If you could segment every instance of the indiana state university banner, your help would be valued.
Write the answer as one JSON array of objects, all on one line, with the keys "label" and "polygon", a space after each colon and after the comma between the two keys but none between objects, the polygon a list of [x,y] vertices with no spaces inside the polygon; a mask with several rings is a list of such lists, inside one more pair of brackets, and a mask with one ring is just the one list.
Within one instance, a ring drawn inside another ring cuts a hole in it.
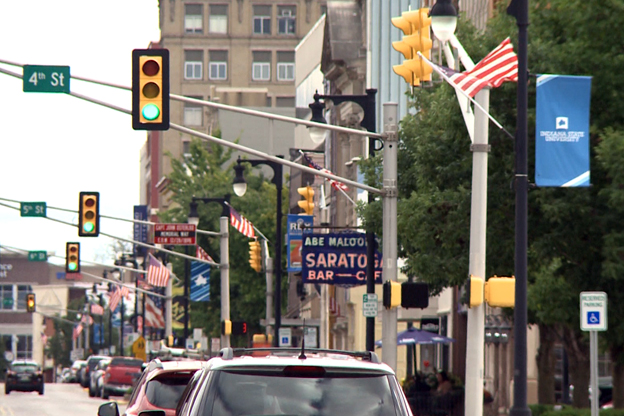
[{"label": "indiana state university banner", "polygon": [[583,76],[551,75],[540,75],[537,79],[536,108],[536,158],[535,179],[537,186],[548,187],[586,187],[590,185],[589,119],[591,83],[591,77]]}]

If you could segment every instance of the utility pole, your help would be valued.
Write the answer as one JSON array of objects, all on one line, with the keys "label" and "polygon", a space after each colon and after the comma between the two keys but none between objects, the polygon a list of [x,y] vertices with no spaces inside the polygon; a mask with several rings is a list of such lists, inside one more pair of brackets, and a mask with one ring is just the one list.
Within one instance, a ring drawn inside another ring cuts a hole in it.
[{"label": "utility pole", "polygon": [[[383,204],[383,281],[397,281],[397,198],[398,194],[397,183],[397,159],[398,137],[397,103],[383,103],[383,126],[385,135],[384,142],[383,175],[383,189],[384,193]],[[393,308],[382,311],[382,324],[383,361],[396,371],[397,367],[397,308]]]}]

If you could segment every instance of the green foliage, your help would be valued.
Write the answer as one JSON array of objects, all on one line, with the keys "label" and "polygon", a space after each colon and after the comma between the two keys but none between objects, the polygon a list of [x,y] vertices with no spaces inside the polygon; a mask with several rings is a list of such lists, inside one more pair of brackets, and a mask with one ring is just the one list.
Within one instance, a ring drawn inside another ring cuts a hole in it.
[{"label": "green foliage", "polygon": [[[190,156],[184,160],[171,159],[173,172],[169,175],[168,190],[172,192],[170,209],[160,215],[161,222],[186,222],[190,203],[193,197],[222,198],[226,195],[233,194],[232,187],[234,172],[233,168],[232,151],[215,144],[206,145],[196,138],[190,144]],[[265,319],[266,303],[266,280],[264,274],[253,271],[249,265],[249,239],[229,226],[230,296],[231,320],[245,320],[248,324],[250,334],[264,332],[259,325],[260,319]],[[242,197],[232,195],[230,202],[233,207],[252,222],[269,240],[269,249],[271,254],[275,237],[276,217],[276,188],[262,174],[254,175],[258,170],[246,166],[245,178],[248,185],[246,194]],[[210,279],[210,300],[206,302],[191,302],[191,319],[192,327],[203,328],[208,337],[218,337],[220,333],[220,318],[221,302],[219,269],[212,267]],[[198,211],[200,219],[199,230],[220,231],[219,218],[222,212],[221,204],[198,202]],[[197,242],[218,262],[220,251],[220,242],[218,237],[211,237],[200,234]],[[183,259],[170,256],[175,274],[181,278],[184,276]],[[248,341],[243,337],[233,337],[232,341],[233,345],[246,346]],[[282,202],[283,211],[289,206],[285,197]],[[287,197],[287,191],[281,194]],[[285,278],[283,284],[287,283]]]}]

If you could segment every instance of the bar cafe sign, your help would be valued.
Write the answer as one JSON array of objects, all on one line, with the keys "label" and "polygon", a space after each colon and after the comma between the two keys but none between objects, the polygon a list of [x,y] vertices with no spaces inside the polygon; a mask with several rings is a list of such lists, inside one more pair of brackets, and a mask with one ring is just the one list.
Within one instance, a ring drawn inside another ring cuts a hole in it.
[{"label": "bar cafe sign", "polygon": [[[334,233],[326,234],[304,233],[302,249],[302,277],[304,283],[319,283],[341,285],[361,285],[366,284],[367,251],[366,236],[362,233]],[[382,255],[375,249],[375,283],[382,284]]]}]

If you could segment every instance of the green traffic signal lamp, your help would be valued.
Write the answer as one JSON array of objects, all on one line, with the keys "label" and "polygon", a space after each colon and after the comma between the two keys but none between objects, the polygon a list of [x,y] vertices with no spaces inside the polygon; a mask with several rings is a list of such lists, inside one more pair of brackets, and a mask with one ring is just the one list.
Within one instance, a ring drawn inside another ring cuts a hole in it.
[{"label": "green traffic signal lamp", "polygon": [[66,273],[76,273],[80,272],[80,243],[74,242],[67,242],[66,245]]},{"label": "green traffic signal lamp", "polygon": [[168,130],[170,125],[169,106],[170,93],[169,78],[169,51],[165,49],[134,49],[132,55],[132,108],[133,130]]},{"label": "green traffic signal lamp", "polygon": [[99,192],[80,192],[79,197],[79,222],[78,226],[79,232],[79,236],[84,237],[97,237],[99,234]]}]

